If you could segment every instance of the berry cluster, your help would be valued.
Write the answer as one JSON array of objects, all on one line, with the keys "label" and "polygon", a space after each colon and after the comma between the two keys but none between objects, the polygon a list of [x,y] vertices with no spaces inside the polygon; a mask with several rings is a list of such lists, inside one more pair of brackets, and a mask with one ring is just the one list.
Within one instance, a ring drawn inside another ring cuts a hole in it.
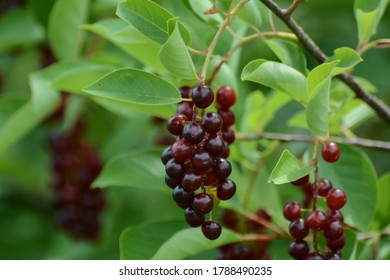
[{"label": "berry cluster", "polygon": [[[224,260],[264,260],[271,259],[267,251],[270,241],[266,240],[257,240],[255,241],[245,241],[227,244],[218,248],[218,254],[217,259]],[[261,224],[240,215],[236,211],[226,209],[222,211],[221,219],[223,226],[239,233],[245,234],[254,233],[259,234],[264,233],[264,226]],[[257,218],[263,221],[271,222],[271,218],[265,210],[259,209],[255,214]]]},{"label": "berry cluster", "polygon": [[206,109],[214,102],[214,94],[212,89],[204,84],[200,84],[194,88],[184,87],[180,89],[181,95],[185,100],[178,105],[177,113],[170,118],[167,123],[168,131],[176,137],[175,143],[164,150],[161,157],[165,166],[166,174],[165,181],[167,185],[173,189],[173,199],[181,208],[185,209],[185,219],[190,226],[195,227],[201,226],[202,232],[206,238],[213,240],[219,237],[221,233],[221,227],[217,222],[210,220],[205,221],[205,215],[211,212],[214,206],[218,204],[220,200],[228,200],[236,193],[236,184],[228,178],[232,170],[231,165],[227,159],[229,152],[229,145],[235,141],[234,133],[231,127],[235,121],[235,114],[229,109],[236,102],[236,93],[232,88],[225,86],[220,88],[216,94],[217,112],[207,112],[202,115],[198,115],[197,109]]},{"label": "berry cluster", "polygon": [[49,146],[52,156],[53,177],[52,182],[54,189],[55,222],[69,234],[74,238],[79,239],[94,240],[98,237],[100,228],[99,219],[99,215],[105,204],[102,192],[98,189],[90,190],[90,186],[101,170],[101,164],[96,150],[90,146],[81,142],[82,127],[79,124],[70,134],[53,134],[49,139]]},{"label": "berry cluster", "polygon": [[[313,200],[313,196],[322,197],[326,199],[326,204],[328,208],[326,212],[320,211],[315,206],[305,219],[302,216],[300,204],[294,201],[288,203],[284,206],[283,213],[285,218],[290,221],[289,231],[294,240],[290,245],[288,251],[291,257],[295,259],[318,260],[328,259],[333,260],[341,259],[341,250],[344,246],[346,242],[344,232],[343,215],[340,210],[347,202],[346,194],[340,189],[334,188],[329,180],[322,178],[318,179],[315,187],[309,181],[310,177],[307,175],[291,183],[294,185],[302,187],[309,194],[311,194],[311,199],[309,203]],[[321,254],[317,247],[314,252],[310,252],[309,246],[305,239],[309,234],[311,230],[315,235],[322,234],[326,240],[326,248]],[[333,162],[337,161],[340,155],[340,151],[336,143],[331,142],[324,145],[322,151],[322,156],[325,161],[329,162]],[[304,204],[308,202],[308,200],[304,200]],[[316,194],[313,193],[315,188]]]}]

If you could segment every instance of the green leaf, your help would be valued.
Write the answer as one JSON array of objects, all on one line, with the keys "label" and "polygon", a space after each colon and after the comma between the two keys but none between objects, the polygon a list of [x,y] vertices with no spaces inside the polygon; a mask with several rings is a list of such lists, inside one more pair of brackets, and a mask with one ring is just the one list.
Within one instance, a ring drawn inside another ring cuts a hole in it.
[{"label": "green leaf", "polygon": [[98,34],[114,44],[143,64],[149,66],[157,72],[161,72],[165,70],[164,66],[160,62],[158,57],[161,47],[160,45],[143,35],[134,27],[119,19],[105,19],[93,24],[83,26],[84,29],[94,32]]},{"label": "green leaf", "polygon": [[359,43],[363,44],[369,41],[370,37],[375,34],[378,25],[384,13],[389,2],[389,0],[369,0],[371,1],[363,0],[355,0],[354,5],[354,12],[358,27]]},{"label": "green leaf", "polygon": [[347,202],[342,210],[345,218],[345,222],[357,228],[362,231],[366,231],[371,220],[374,214],[377,201],[377,182],[375,170],[368,156],[356,148],[346,145],[339,144],[341,156],[337,162],[331,164],[327,163],[320,157],[319,166],[319,177],[329,179],[334,187],[342,189],[347,194]]},{"label": "green leaf", "polygon": [[159,56],[161,62],[169,72],[180,78],[191,80],[197,77],[195,68],[192,59],[186,46],[180,34],[177,23],[174,30],[166,42],[162,47]]},{"label": "green leaf", "polygon": [[212,3],[209,1],[189,0],[189,3],[192,9],[196,15],[204,21],[211,24],[221,24],[223,21],[223,19],[219,13],[215,14],[210,14],[206,15],[204,12],[212,8]]},{"label": "green leaf", "polygon": [[154,260],[178,260],[185,259],[201,252],[215,248],[225,244],[234,242],[238,241],[242,239],[241,235],[235,232],[229,230],[225,228],[222,231],[221,236],[217,239],[212,241],[205,238],[201,232],[200,228],[187,228],[180,231],[175,234],[167,241],[162,245],[152,258]]},{"label": "green leaf", "polygon": [[336,65],[338,61],[328,63],[324,63],[318,66],[311,71],[308,76],[307,81],[307,85],[309,96],[308,100],[308,104],[306,112],[306,119],[308,126],[312,133],[318,136],[322,137],[326,137],[328,129],[328,120],[329,100],[331,81],[333,70]]},{"label": "green leaf", "polygon": [[353,68],[354,67],[363,60],[359,54],[354,50],[350,48],[346,47],[342,47],[334,50],[334,55],[330,57],[327,61],[328,62],[336,61],[338,60],[339,62],[335,68],[333,72],[333,75],[337,75],[347,71]]},{"label": "green leaf", "polygon": [[147,150],[145,151],[140,151],[123,154],[110,160],[105,165],[102,171],[93,183],[94,187],[104,188],[109,187],[130,187],[139,188],[170,194],[171,192],[168,187],[167,188],[164,181],[165,171],[164,166],[160,159],[162,150]]},{"label": "green leaf", "polygon": [[77,57],[81,49],[83,37],[83,33],[79,26],[86,21],[88,13],[89,0],[57,0],[53,8],[49,18],[48,31],[48,40],[53,52],[58,59],[65,59]]},{"label": "green leaf", "polygon": [[[159,44],[164,44],[169,36],[169,30],[168,21],[175,17],[165,9],[157,4],[149,0],[129,0],[122,2],[118,5],[117,14],[119,17],[131,24],[144,35]],[[179,29],[186,45],[190,45],[191,41],[191,37],[189,32],[185,26],[179,22],[178,23]]]},{"label": "green leaf", "polygon": [[310,173],[314,171],[314,166],[306,166],[288,150],[284,150],[276,165],[271,173],[270,177],[268,178],[268,182],[271,182],[275,184],[283,184],[291,182],[301,178]]},{"label": "green leaf", "polygon": [[85,92],[93,96],[97,96],[119,101],[139,104],[154,105],[176,104],[182,100],[179,91],[174,86],[162,79],[150,73],[135,69],[126,68],[122,69],[116,70],[106,75],[84,89]]},{"label": "green leaf", "polygon": [[281,38],[272,38],[264,41],[271,49],[275,54],[283,63],[296,69],[300,72],[304,74],[306,73],[306,59],[302,49],[299,44],[290,40],[285,39]]},{"label": "green leaf", "polygon": [[255,30],[259,30],[262,25],[262,15],[259,8],[259,3],[258,3],[254,1],[250,1],[244,5],[238,13],[237,16],[239,18],[250,26],[254,28]]},{"label": "green leaf", "polygon": [[375,219],[373,222],[375,228],[381,230],[389,226],[390,222],[390,215],[389,217],[390,209],[390,173],[386,173],[388,174],[383,175],[378,182],[376,211],[375,214]]},{"label": "green leaf", "polygon": [[161,246],[165,242],[178,231],[188,226],[185,222],[171,221],[164,221],[162,222],[157,222],[144,224],[139,226],[126,228],[121,234],[119,243],[120,249],[120,259],[125,260],[144,260],[151,259]]},{"label": "green leaf", "polygon": [[[48,114],[52,112],[55,107],[57,103],[55,102],[47,102],[48,106],[42,109],[42,111],[38,112],[35,111],[32,103],[28,102],[21,107],[10,116],[0,129],[0,155],[11,146],[23,137],[38,125]],[[48,96],[48,98],[56,98],[56,96]]]},{"label": "green leaf", "polygon": [[44,37],[44,32],[42,28],[36,23],[32,15],[26,10],[14,10],[1,15],[0,20],[0,51],[5,51],[17,47],[26,46],[30,46],[36,44],[41,41]]},{"label": "green leaf", "polygon": [[287,94],[297,101],[305,104],[307,100],[306,78],[303,74],[291,67],[277,62],[268,61],[261,59],[255,60],[246,65],[242,72],[241,77],[242,80],[250,81],[262,84],[269,87]]}]

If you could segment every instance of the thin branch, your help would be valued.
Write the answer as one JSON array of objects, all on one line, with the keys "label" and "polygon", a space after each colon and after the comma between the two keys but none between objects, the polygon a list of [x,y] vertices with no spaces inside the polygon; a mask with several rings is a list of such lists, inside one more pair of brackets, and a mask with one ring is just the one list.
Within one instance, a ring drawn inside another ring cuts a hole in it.
[{"label": "thin branch", "polygon": [[[320,64],[326,61],[328,57],[326,55],[318,46],[304,31],[284,10],[271,0],[260,0],[263,4],[269,8],[278,18],[282,20],[285,24],[297,37],[300,42],[308,52],[312,54]],[[367,104],[374,110],[375,110],[378,116],[387,123],[390,124],[390,108],[381,100],[364,89],[353,77],[353,76],[347,73],[344,73],[336,76],[352,89],[355,93],[356,97],[363,100]]]},{"label": "thin branch", "polygon": [[294,0],[294,1],[290,6],[290,7],[286,9],[284,13],[286,14],[284,15],[290,16],[291,16],[291,15],[298,7],[303,1],[304,0]]},{"label": "thin branch", "polygon": [[[250,141],[263,139],[276,140],[287,142],[306,142],[315,143],[315,137],[308,135],[300,135],[286,134],[266,132],[261,132],[263,133],[252,135],[244,135],[240,134],[236,135],[237,140]],[[385,150],[390,150],[390,142],[374,140],[356,137],[356,138],[331,137],[330,137],[329,136],[329,141],[345,144],[351,144],[363,147],[380,149]]]}]

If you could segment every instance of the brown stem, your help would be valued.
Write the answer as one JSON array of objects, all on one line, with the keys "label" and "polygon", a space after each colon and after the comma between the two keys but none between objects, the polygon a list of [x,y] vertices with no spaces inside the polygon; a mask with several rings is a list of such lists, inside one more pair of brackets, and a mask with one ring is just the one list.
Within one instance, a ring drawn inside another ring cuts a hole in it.
[{"label": "brown stem", "polygon": [[[279,140],[285,142],[306,142],[315,143],[315,137],[308,135],[300,135],[286,134],[266,132],[262,132],[262,133],[251,135],[236,134],[236,139],[244,141],[253,141],[261,139]],[[363,147],[380,149],[385,150],[390,150],[390,142],[374,140],[362,138],[354,137],[356,138],[331,137],[329,137],[328,140],[333,142],[345,144],[351,144]]]},{"label": "brown stem", "polygon": [[[289,15],[284,10],[271,0],[260,0],[263,4],[269,8],[278,18],[282,20],[285,24],[297,37],[300,42],[306,50],[314,56],[319,63],[322,63],[326,61],[328,57],[325,54],[319,47]],[[355,93],[356,97],[362,100],[367,104],[374,110],[375,110],[378,116],[387,123],[390,124],[390,108],[381,100],[367,91],[355,80],[353,76],[347,73],[344,73],[337,76],[337,77],[352,89]]]}]

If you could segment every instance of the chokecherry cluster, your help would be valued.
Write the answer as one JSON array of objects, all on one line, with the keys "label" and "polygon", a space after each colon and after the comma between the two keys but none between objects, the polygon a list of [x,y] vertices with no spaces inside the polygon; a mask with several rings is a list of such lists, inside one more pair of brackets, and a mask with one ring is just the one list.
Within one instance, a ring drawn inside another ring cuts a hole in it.
[{"label": "chokecherry cluster", "polygon": [[52,181],[54,192],[54,196],[55,222],[71,236],[76,239],[97,240],[100,231],[99,214],[104,207],[105,203],[101,190],[97,189],[91,189],[90,186],[101,170],[101,163],[97,152],[94,148],[87,144],[82,142],[82,133],[83,129],[81,125],[77,125],[69,134],[57,133],[50,136],[48,145],[52,155],[52,166],[53,170]]},{"label": "chokecherry cluster", "polygon": [[[254,241],[243,241],[224,245],[218,248],[218,252],[217,259],[222,260],[266,260],[271,258],[267,251],[270,244],[270,240],[256,240]],[[264,233],[265,229],[263,225],[245,217],[232,210],[224,209],[221,214],[221,219],[223,226],[233,231],[243,234],[248,234],[252,233],[259,234]],[[256,217],[262,221],[271,222],[271,218],[264,209],[259,209],[255,214]]]},{"label": "chokecherry cluster", "polygon": [[[318,210],[315,206],[305,219],[302,215],[301,207],[297,201],[290,202],[285,205],[283,211],[284,217],[290,222],[289,231],[294,240],[293,240],[288,249],[289,255],[295,259],[305,260],[336,260],[341,259],[341,250],[344,246],[346,241],[344,234],[344,218],[340,209],[346,204],[347,200],[345,192],[338,188],[334,188],[329,180],[324,178],[319,178],[316,183],[316,194],[314,194],[314,185],[309,180],[311,176],[307,175],[297,180],[292,182],[293,185],[301,187],[310,199],[306,199],[303,203],[306,209],[313,200],[313,195],[324,198],[328,209],[325,211]],[[336,143],[331,142],[324,145],[322,151],[322,157],[327,162],[336,162],[340,156],[340,150]],[[315,251],[311,252],[308,244],[305,239],[311,232],[317,235],[322,234],[326,240],[326,248],[321,252],[317,247]]]},{"label": "chokecherry cluster", "polygon": [[[185,219],[191,227],[201,227],[203,233],[206,238],[213,240],[218,238],[222,231],[220,224],[212,220],[205,219],[205,215],[209,214],[213,208],[221,200],[228,200],[236,193],[236,185],[229,177],[232,170],[230,162],[226,159],[229,154],[229,145],[233,143],[235,139],[233,130],[231,128],[235,121],[235,114],[229,109],[236,101],[236,93],[231,87],[223,86],[216,93],[216,107],[220,108],[216,111],[203,112],[214,102],[214,91],[208,86],[202,83],[193,88],[181,87],[180,92],[184,101],[179,103],[176,114],[167,121],[167,130],[177,138],[174,143],[163,151],[161,158],[166,170],[165,182],[173,191],[173,199],[181,208],[185,209]],[[202,114],[198,114],[198,109],[202,109]]]}]

